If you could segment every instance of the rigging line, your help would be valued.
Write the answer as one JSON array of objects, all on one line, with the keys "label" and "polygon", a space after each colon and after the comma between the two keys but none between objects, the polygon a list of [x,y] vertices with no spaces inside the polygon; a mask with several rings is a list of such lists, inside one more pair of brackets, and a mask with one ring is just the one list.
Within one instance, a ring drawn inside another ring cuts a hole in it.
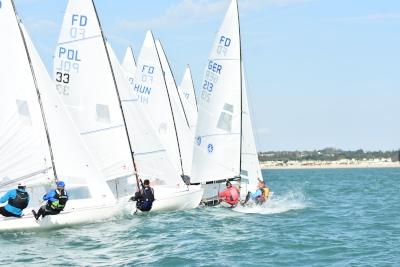
[{"label": "rigging line", "polygon": [[119,94],[118,87],[115,76],[111,61],[107,47],[103,31],[95,5],[93,0],[92,1],[92,5],[97,18],[98,26],[99,26],[107,58],[112,76],[115,89],[117,97],[121,112],[122,117],[124,124],[129,147],[131,154],[131,158],[134,170],[134,174],[136,178],[137,186],[140,192],[142,191],[140,186],[138,173],[136,164],[134,158],[134,153],[129,135],[124,112],[123,109],[121,99]]},{"label": "rigging line", "polygon": [[38,84],[34,70],[30,54],[28,50],[27,43],[21,26],[21,22],[18,16],[15,5],[13,0],[11,0],[11,1],[15,16],[24,46],[26,54],[29,64],[36,91],[37,96],[40,107],[43,122],[46,134],[47,141],[51,160],[54,176],[55,182],[57,182],[58,178],[55,166],[53,153],[51,143],[48,127],[45,114],[44,112],[43,105],[39,88]]},{"label": "rigging line", "polygon": [[[159,54],[155,43],[154,43],[153,44],[156,49],[157,56],[160,64],[159,64],[163,75],[163,79],[167,94],[171,112],[176,138],[178,148],[180,163],[182,174],[182,175],[186,175],[184,173],[183,164],[180,146],[179,139],[177,131],[175,119],[171,101],[170,96],[168,91],[163,68],[161,62]],[[153,42],[154,42],[154,35],[153,38]],[[151,34],[152,35],[152,31]]]}]

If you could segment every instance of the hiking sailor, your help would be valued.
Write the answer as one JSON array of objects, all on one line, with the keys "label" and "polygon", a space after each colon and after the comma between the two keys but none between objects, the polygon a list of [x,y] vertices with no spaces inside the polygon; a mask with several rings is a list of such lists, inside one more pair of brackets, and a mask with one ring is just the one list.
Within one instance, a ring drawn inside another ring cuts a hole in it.
[{"label": "hiking sailor", "polygon": [[252,193],[249,191],[243,204],[247,203],[250,199],[254,201],[257,204],[263,204],[268,198],[270,191],[270,189],[266,186],[264,181],[259,180],[258,187],[257,185],[258,189],[254,192],[256,193]]},{"label": "hiking sailor", "polygon": [[43,200],[47,201],[46,205],[41,206],[37,213],[33,209],[32,212],[36,220],[38,220],[40,216],[44,217],[47,215],[56,215],[60,213],[65,207],[66,204],[68,200],[68,195],[65,189],[65,183],[62,181],[58,181],[56,184],[57,188],[50,191],[47,194],[43,196]]},{"label": "hiking sailor", "polygon": [[4,196],[0,198],[0,203],[3,203],[8,202],[7,205],[0,207],[0,214],[6,217],[21,217],[23,209],[24,209],[28,206],[29,202],[29,195],[27,191],[26,190],[26,185],[24,182],[20,182],[18,185],[17,189],[13,189],[7,192]]},{"label": "hiking sailor", "polygon": [[239,201],[240,197],[240,193],[239,189],[233,186],[232,185],[230,181],[227,181],[226,184],[226,190],[223,190],[225,191],[219,193],[218,195],[221,200],[224,201],[232,206],[232,207],[236,205]]},{"label": "hiking sailor", "polygon": [[131,201],[136,201],[136,208],[142,211],[149,211],[151,210],[154,199],[154,192],[153,188],[150,187],[150,183],[148,179],[145,179],[143,183],[140,179],[140,181],[142,188],[142,190],[138,190],[133,197],[130,198]]}]

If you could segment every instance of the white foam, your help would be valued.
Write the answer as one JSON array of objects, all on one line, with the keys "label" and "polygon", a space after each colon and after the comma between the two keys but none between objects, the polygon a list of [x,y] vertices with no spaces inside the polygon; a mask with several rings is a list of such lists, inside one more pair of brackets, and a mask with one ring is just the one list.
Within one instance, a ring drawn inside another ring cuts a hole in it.
[{"label": "white foam", "polygon": [[277,195],[271,192],[269,199],[263,205],[259,205],[243,206],[239,205],[231,210],[242,213],[249,213],[268,214],[272,214],[283,213],[292,210],[305,209],[307,206],[306,200],[304,194],[300,191],[290,191],[281,195]]}]

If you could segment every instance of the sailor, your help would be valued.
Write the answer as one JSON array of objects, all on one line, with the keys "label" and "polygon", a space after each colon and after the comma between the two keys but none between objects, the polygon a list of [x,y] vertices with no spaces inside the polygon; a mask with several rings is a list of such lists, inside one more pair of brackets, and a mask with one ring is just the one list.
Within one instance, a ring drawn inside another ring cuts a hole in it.
[{"label": "sailor", "polygon": [[7,192],[4,196],[0,198],[0,203],[3,203],[8,202],[7,205],[0,207],[0,214],[6,217],[21,217],[23,209],[24,209],[28,206],[29,202],[29,195],[27,191],[26,190],[26,185],[24,182],[20,182],[17,187],[17,189],[13,189]]},{"label": "sailor", "polygon": [[136,201],[136,208],[142,211],[150,211],[152,207],[152,205],[155,199],[154,198],[154,192],[153,188],[150,187],[150,183],[148,179],[145,179],[143,183],[140,179],[140,181],[142,188],[142,190],[138,190],[133,197],[130,198],[131,201]]},{"label": "sailor", "polygon": [[258,187],[257,185],[258,189],[253,193],[252,193],[249,191],[244,202],[244,204],[248,202],[251,198],[256,204],[263,204],[268,198],[270,191],[270,189],[266,186],[264,181],[259,180]]},{"label": "sailor", "polygon": [[33,209],[32,212],[36,220],[38,220],[40,216],[44,217],[47,215],[56,215],[60,213],[65,207],[66,204],[68,200],[68,195],[65,189],[65,183],[62,181],[58,181],[56,184],[56,189],[51,190],[47,194],[43,196],[43,200],[47,201],[46,205],[41,206],[37,213]]},{"label": "sailor", "polygon": [[231,205],[232,207],[236,205],[239,201],[240,196],[240,192],[239,189],[233,186],[232,185],[230,181],[227,181],[226,184],[226,190],[223,191],[218,194],[219,198]]}]

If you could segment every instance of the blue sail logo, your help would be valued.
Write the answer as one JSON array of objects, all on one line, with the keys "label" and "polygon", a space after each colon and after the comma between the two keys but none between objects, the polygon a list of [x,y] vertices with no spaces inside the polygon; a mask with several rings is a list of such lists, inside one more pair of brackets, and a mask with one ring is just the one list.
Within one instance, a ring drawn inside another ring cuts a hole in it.
[{"label": "blue sail logo", "polygon": [[209,153],[212,153],[214,149],[214,148],[213,144],[209,144],[207,148]]}]

